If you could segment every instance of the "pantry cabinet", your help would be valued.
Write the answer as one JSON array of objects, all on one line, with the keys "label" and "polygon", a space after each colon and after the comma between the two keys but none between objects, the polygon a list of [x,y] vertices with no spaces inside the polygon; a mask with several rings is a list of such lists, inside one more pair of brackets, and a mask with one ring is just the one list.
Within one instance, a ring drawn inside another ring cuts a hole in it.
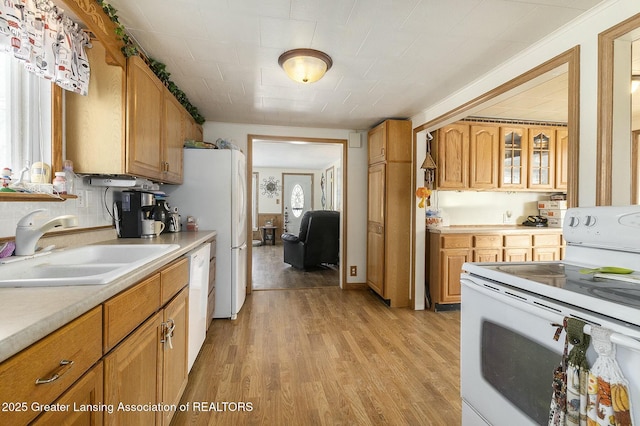
[{"label": "pantry cabinet", "polygon": [[411,214],[413,203],[412,178],[412,155],[411,122],[402,120],[387,120],[369,131],[368,207],[367,212],[367,284],[393,307],[409,306],[411,275],[410,271],[411,247]]},{"label": "pantry cabinet", "polygon": [[431,308],[437,310],[459,303],[461,299],[461,286],[460,277],[462,270],[462,265],[466,262],[508,262],[512,261],[523,262],[530,261],[561,260],[563,252],[563,241],[560,229],[528,232],[504,230],[498,230],[486,231],[478,230],[474,232],[470,228],[469,232],[429,232],[428,236],[426,265]]}]

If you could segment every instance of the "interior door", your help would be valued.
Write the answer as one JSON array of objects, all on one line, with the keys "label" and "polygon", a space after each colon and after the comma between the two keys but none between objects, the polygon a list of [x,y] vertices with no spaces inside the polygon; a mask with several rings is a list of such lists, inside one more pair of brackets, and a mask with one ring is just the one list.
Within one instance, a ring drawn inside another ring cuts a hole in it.
[{"label": "interior door", "polygon": [[299,231],[301,219],[305,212],[313,209],[313,174],[283,173],[283,216],[286,212],[285,221],[285,232],[297,235]]}]

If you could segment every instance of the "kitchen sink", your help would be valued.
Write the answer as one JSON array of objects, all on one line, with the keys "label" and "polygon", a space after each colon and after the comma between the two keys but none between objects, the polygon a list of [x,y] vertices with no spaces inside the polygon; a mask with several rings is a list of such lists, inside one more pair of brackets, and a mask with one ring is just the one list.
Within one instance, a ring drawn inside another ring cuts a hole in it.
[{"label": "kitchen sink", "polygon": [[54,251],[47,254],[31,256],[26,258],[16,258],[0,266],[0,287],[28,287],[51,286],[94,285],[106,284],[133,271],[149,262],[159,258],[179,248],[177,244],[117,244],[113,245],[92,245]]}]

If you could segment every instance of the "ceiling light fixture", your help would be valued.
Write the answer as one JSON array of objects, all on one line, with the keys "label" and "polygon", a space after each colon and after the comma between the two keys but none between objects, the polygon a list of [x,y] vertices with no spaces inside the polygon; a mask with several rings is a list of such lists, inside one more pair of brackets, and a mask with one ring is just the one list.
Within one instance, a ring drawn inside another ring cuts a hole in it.
[{"label": "ceiling light fixture", "polygon": [[332,67],[332,59],[326,53],[312,49],[294,49],[283,53],[278,60],[279,65],[283,68],[286,74],[293,80],[300,83],[312,83],[317,81],[323,77],[326,72]]}]

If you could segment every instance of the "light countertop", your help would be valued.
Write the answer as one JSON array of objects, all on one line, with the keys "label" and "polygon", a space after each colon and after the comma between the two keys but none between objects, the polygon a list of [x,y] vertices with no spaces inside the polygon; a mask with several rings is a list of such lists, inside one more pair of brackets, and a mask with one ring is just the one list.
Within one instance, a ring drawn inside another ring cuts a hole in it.
[{"label": "light countertop", "polygon": [[178,244],[180,248],[160,258],[148,263],[134,272],[107,284],[97,285],[54,287],[10,288],[0,288],[0,363],[8,358],[61,327],[164,266],[216,236],[216,231],[198,231],[194,232],[166,233],[152,239],[114,239],[100,242],[100,244]]},{"label": "light countertop", "polygon": [[455,225],[453,226],[429,227],[427,232],[444,234],[449,233],[524,233],[522,234],[530,233],[543,234],[541,233],[555,234],[562,233],[562,228],[548,227],[532,227],[520,225]]}]

